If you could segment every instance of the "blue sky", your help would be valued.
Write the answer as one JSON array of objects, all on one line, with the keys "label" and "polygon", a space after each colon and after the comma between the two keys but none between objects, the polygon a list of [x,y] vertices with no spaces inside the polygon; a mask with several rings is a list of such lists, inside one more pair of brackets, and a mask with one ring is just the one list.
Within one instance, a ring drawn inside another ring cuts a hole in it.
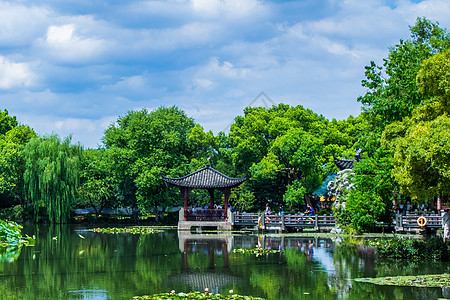
[{"label": "blue sky", "polygon": [[344,119],[360,113],[360,104],[355,100],[365,92],[361,85],[365,67],[372,59],[380,65],[390,46],[410,37],[408,25],[413,25],[417,17],[424,17],[440,23],[442,27],[450,28],[450,0],[409,1],[351,0],[260,1],[256,0],[168,0],[164,1],[110,0],[78,0],[0,1],[0,109],[6,109],[22,123],[29,125],[40,134],[58,133],[62,138],[72,133],[73,142],[80,142],[87,147],[98,147],[106,127],[128,111],[144,108],[151,110],[161,106],[178,106],[207,130],[216,133],[223,130],[263,91],[273,102],[302,105],[328,118]]}]

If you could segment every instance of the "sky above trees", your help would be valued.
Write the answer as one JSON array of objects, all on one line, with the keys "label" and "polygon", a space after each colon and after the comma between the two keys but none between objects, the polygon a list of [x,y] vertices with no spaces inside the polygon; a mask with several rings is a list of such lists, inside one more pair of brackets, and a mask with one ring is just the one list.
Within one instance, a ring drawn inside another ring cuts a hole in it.
[{"label": "sky above trees", "polygon": [[[203,126],[205,130],[222,131],[263,91],[273,102],[304,106],[328,118],[344,119],[350,114],[359,115],[361,105],[355,100],[366,91],[361,85],[366,65],[372,60],[381,65],[389,47],[409,37],[409,25],[413,25],[418,16],[439,22],[442,27],[450,28],[450,2],[445,0],[412,1],[351,0],[259,1],[205,0],[131,1],[81,0],[60,1],[44,0],[38,1],[0,1],[0,109],[6,109],[22,123],[28,124],[41,134],[56,133],[63,137],[73,133],[73,141],[79,141],[87,147],[96,147],[108,125],[131,110],[148,109],[176,105]],[[265,105],[260,101],[255,101],[253,105]]]}]

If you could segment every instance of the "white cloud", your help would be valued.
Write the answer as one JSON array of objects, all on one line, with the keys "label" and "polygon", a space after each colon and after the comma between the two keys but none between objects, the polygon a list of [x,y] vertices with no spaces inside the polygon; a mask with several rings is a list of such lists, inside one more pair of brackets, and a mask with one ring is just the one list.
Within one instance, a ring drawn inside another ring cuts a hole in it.
[{"label": "white cloud", "polygon": [[33,85],[33,80],[35,76],[29,67],[28,63],[17,63],[9,61],[8,59],[0,55],[0,89],[8,89],[20,87],[28,87]]},{"label": "white cloud", "polygon": [[242,19],[248,17],[255,17],[259,15],[267,13],[268,8],[264,6],[261,1],[253,0],[191,0],[193,11],[197,14],[202,17],[211,18],[219,18]]},{"label": "white cloud", "polygon": [[101,54],[105,49],[107,45],[105,40],[88,37],[83,37],[77,34],[77,26],[74,24],[67,24],[59,26],[55,25],[49,26],[45,38],[40,40],[39,44],[50,52],[51,56],[65,62],[71,63],[72,62],[80,62],[94,58]]},{"label": "white cloud", "polygon": [[43,32],[45,32],[46,25],[45,25],[50,16],[50,12],[46,8],[35,6],[27,7],[18,3],[11,3],[0,1],[0,46],[9,48],[9,47],[26,45],[31,43],[37,35],[38,36]]}]

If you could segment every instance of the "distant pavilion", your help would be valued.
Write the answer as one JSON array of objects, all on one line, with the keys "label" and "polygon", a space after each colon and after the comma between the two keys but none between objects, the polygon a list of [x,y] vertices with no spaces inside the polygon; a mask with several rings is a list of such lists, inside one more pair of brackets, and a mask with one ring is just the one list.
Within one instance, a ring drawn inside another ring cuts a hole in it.
[{"label": "distant pavilion", "polygon": [[356,161],[358,162],[361,158],[361,154],[363,151],[362,149],[358,149],[358,150],[355,155],[355,159],[354,160],[344,159],[339,159],[335,157],[334,153],[332,153],[335,164],[341,171],[347,169],[353,169],[354,165],[355,160]]},{"label": "distant pavilion", "polygon": [[[211,167],[208,163],[205,167],[185,176],[178,178],[171,178],[162,175],[163,181],[180,188],[181,193],[184,203],[182,214],[180,212],[179,229],[189,229],[193,226],[199,226],[197,222],[202,222],[201,226],[204,226],[203,222],[209,222],[212,224],[206,224],[207,226],[216,227],[223,227],[222,224],[215,224],[218,222],[228,222],[228,202],[231,192],[231,188],[237,187],[246,180],[246,176],[239,178],[232,178],[225,175]],[[188,195],[192,189],[204,189],[208,191],[210,196],[210,203],[209,208],[207,211],[200,209],[188,209]],[[214,209],[215,200],[214,199],[214,190],[219,190],[223,192],[224,196],[224,209]]]}]

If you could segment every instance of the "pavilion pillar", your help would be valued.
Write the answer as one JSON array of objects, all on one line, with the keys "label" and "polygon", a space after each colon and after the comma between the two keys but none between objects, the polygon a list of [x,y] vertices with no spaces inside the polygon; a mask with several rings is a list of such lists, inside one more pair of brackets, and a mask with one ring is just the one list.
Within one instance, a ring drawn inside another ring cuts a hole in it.
[{"label": "pavilion pillar", "polygon": [[210,197],[210,203],[209,208],[212,209],[214,208],[214,189],[208,189],[208,190]]},{"label": "pavilion pillar", "polygon": [[225,188],[224,191],[224,204],[225,214],[227,214],[228,204],[228,200],[230,196],[231,192],[231,188]]},{"label": "pavilion pillar", "polygon": [[190,191],[190,189],[186,187],[180,187],[181,194],[183,198],[184,206],[184,221],[186,221],[186,214],[188,205],[187,204],[188,195]]}]

